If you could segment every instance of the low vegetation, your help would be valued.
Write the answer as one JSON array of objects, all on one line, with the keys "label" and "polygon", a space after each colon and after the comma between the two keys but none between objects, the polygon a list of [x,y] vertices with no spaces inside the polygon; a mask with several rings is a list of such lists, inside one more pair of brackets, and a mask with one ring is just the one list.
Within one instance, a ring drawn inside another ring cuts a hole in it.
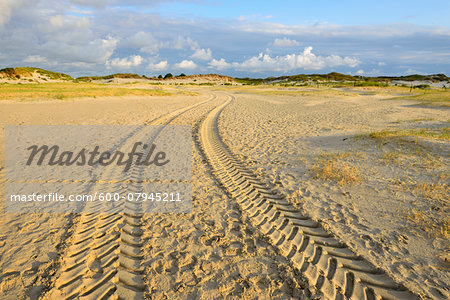
[{"label": "low vegetation", "polygon": [[[308,82],[316,84],[325,83],[336,83],[338,82],[342,84],[362,87],[369,86],[387,87],[393,81],[401,81],[410,82],[417,81],[438,83],[436,82],[446,82],[450,83],[450,78],[443,74],[427,75],[423,75],[393,76],[381,76],[375,77],[355,76],[334,72],[326,74],[304,74],[285,76],[262,78],[235,78],[237,82],[246,85],[277,84],[287,84],[304,83]],[[426,84],[414,86],[417,88],[426,88],[430,86]],[[406,88],[411,86],[405,85]]]},{"label": "low vegetation", "polygon": [[21,99],[21,100],[34,99],[61,99],[80,97],[96,97],[119,96],[157,96],[170,95],[170,93],[157,88],[138,88],[118,86],[114,86],[102,84],[86,83],[61,82],[59,83],[25,84],[0,84],[0,100]]},{"label": "low vegetation", "polygon": [[377,87],[388,87],[389,85],[389,84],[385,82],[367,81],[355,81],[353,85],[353,86],[358,87],[374,86]]},{"label": "low vegetation", "polygon": [[323,87],[306,88],[302,87],[291,87],[289,88],[266,86],[250,87],[244,86],[235,87],[235,91],[238,93],[242,92],[247,94],[268,95],[290,96],[311,97],[316,97],[318,96],[326,98],[347,97],[358,96],[359,94],[350,90],[340,90]]},{"label": "low vegetation", "polygon": [[[402,195],[410,199],[402,214],[406,217],[407,226],[420,230],[433,237],[438,237],[450,238],[450,194],[447,158],[439,149],[450,140],[450,131],[448,127],[438,128],[418,128],[374,131],[357,137],[374,142],[377,147],[370,147],[378,150],[370,157],[379,157],[378,165],[382,167],[387,166],[395,174],[405,174],[401,177],[389,180],[388,188],[394,192],[396,196]],[[408,121],[413,122],[426,121],[430,119],[425,118]],[[434,145],[440,145],[437,149]]]},{"label": "low vegetation", "polygon": [[345,159],[352,155],[349,153],[336,153],[334,154],[323,154],[318,157],[311,170],[315,178],[325,180],[330,180],[335,182],[339,185],[344,185],[348,184],[361,182],[363,178],[361,174],[357,168],[347,161]]},{"label": "low vegetation", "polygon": [[433,138],[435,139],[450,140],[450,127],[443,127],[434,129],[430,128],[401,129],[393,130],[386,130],[376,131],[366,134],[361,135],[358,137],[366,137],[371,138],[380,142],[384,142],[389,138],[395,138],[418,137]]},{"label": "low vegetation", "polygon": [[415,226],[433,236],[442,236],[448,238],[450,237],[450,220],[449,216],[450,208],[450,189],[448,185],[440,180],[434,183],[424,182],[415,183],[409,188],[419,201],[414,202],[412,207],[407,215],[410,222]]},{"label": "low vegetation", "polygon": [[374,77],[382,80],[386,80],[393,81],[391,80],[408,81],[425,81],[438,82],[442,82],[444,81],[449,82],[450,78],[448,77],[444,74],[422,75],[416,74],[412,74],[414,75],[400,76],[384,76]]},{"label": "low vegetation", "polygon": [[103,76],[90,76],[78,77],[77,80],[80,81],[85,81],[104,80],[110,80],[115,78],[134,79],[142,79],[147,78],[137,74],[129,73],[118,73],[109,75]]},{"label": "low vegetation", "polygon": [[411,95],[392,98],[394,100],[408,100],[417,101],[418,105],[427,106],[433,106],[450,107],[450,91],[447,89],[432,89],[426,90],[418,94]]},{"label": "low vegetation", "polygon": [[439,169],[443,164],[444,158],[433,151],[431,145],[424,142],[427,140],[431,142],[435,141],[446,142],[450,140],[449,127],[433,128],[426,128],[405,129],[389,130],[382,130],[360,135],[355,139],[369,139],[375,142],[380,155],[379,157],[384,163],[393,164],[400,166],[413,168],[417,167],[425,169]]}]

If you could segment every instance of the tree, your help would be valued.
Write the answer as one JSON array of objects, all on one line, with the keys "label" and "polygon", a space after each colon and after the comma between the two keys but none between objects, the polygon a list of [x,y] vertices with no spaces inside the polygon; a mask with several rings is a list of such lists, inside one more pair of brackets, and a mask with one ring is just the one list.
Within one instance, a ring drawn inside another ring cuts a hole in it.
[{"label": "tree", "polygon": [[167,73],[164,77],[164,79],[168,79],[173,77],[174,76],[170,73]]},{"label": "tree", "polygon": [[184,77],[187,76],[183,73],[182,73],[177,77]]},{"label": "tree", "polygon": [[161,79],[163,78],[162,75],[160,75],[156,78]]}]

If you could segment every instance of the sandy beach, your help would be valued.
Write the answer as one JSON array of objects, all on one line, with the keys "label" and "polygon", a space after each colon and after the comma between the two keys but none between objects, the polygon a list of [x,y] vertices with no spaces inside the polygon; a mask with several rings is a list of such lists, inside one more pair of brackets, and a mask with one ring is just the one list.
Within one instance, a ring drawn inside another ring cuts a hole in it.
[{"label": "sandy beach", "polygon": [[[418,105],[417,101],[394,99],[401,93],[396,89],[332,88],[324,87],[294,88],[235,86],[178,86],[169,89],[185,93],[162,96],[124,96],[22,101],[24,100],[0,100],[0,138],[5,139],[5,125],[191,125],[193,162],[192,214],[146,214],[135,216],[123,214],[10,214],[3,211],[5,199],[1,198],[0,233],[0,299],[106,298],[116,294],[129,299],[300,299],[343,297],[357,299],[390,295],[395,298],[445,299],[449,297],[449,171],[448,107]],[[1,194],[5,193],[4,144],[0,150]]]}]

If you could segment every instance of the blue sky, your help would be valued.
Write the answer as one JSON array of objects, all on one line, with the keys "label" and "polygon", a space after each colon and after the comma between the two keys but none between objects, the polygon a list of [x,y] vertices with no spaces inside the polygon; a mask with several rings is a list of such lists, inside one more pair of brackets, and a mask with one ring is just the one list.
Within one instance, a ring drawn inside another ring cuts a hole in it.
[{"label": "blue sky", "polygon": [[0,68],[14,66],[35,66],[68,73],[74,76],[108,74],[118,72],[129,72],[153,76],[167,73],[180,74],[216,73],[233,76],[265,77],[286,74],[339,72],[348,74],[368,76],[444,73],[450,76],[450,1],[373,1],[369,3],[358,1],[283,1],[189,0],[65,0],[0,0]]},{"label": "blue sky", "polygon": [[365,1],[356,0],[340,1],[332,1],[326,0],[313,2],[300,0],[292,1],[242,1],[231,0],[227,1],[201,1],[188,3],[184,2],[166,2],[157,4],[152,10],[168,17],[175,16],[190,18],[202,17],[207,18],[238,18],[242,16],[255,20],[275,22],[291,25],[300,24],[311,24],[319,22],[324,22],[343,25],[360,25],[396,23],[410,23],[424,25],[450,25],[450,6],[449,1],[395,1],[391,0]]}]

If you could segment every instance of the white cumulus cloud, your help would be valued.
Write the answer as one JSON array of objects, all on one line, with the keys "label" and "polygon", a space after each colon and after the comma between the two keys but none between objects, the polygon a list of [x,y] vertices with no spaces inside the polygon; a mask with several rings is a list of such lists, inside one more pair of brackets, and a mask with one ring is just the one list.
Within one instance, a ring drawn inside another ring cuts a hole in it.
[{"label": "white cumulus cloud", "polygon": [[276,38],[273,43],[273,46],[278,47],[287,47],[300,46],[300,44],[298,41],[284,37],[283,39]]},{"label": "white cumulus cloud", "polygon": [[194,59],[207,61],[212,59],[212,52],[210,48],[206,49],[198,48],[200,49],[196,49],[195,51],[190,57]]},{"label": "white cumulus cloud", "polygon": [[48,63],[48,62],[47,58],[43,57],[39,55],[29,55],[31,56],[27,56],[23,61],[27,63]]},{"label": "white cumulus cloud", "polygon": [[110,0],[98,0],[94,1],[90,0],[69,0],[70,2],[80,6],[89,6],[97,8],[104,8],[108,5],[112,3],[112,1]]},{"label": "white cumulus cloud", "polygon": [[192,50],[199,48],[199,47],[198,43],[193,40],[189,37],[185,38],[187,37],[178,36],[176,39],[171,42],[165,43],[164,44],[165,48],[170,48],[178,50],[183,50],[181,49],[189,48]]},{"label": "white cumulus cloud", "polygon": [[127,38],[122,41],[120,45],[125,47],[138,48],[140,52],[150,54],[156,54],[161,46],[161,43],[149,32],[142,31],[138,31],[138,32]]},{"label": "white cumulus cloud", "polygon": [[159,63],[153,64],[149,64],[149,66],[148,67],[153,70],[158,71],[164,70],[167,69],[168,65],[168,61],[160,61]]},{"label": "white cumulus cloud", "polygon": [[8,22],[11,18],[13,11],[23,6],[27,1],[19,0],[1,0],[0,3],[0,27],[1,27]]},{"label": "white cumulus cloud", "polygon": [[318,70],[328,67],[346,66],[353,67],[359,66],[360,62],[357,58],[343,57],[335,55],[325,56],[318,56],[312,53],[312,47],[306,47],[302,53],[296,54],[290,54],[283,56],[270,57],[270,55],[261,53],[257,56],[252,57],[241,63],[232,63],[233,67],[238,70],[253,72],[274,71],[280,71],[285,72],[297,69]]},{"label": "white cumulus cloud", "polygon": [[137,55],[133,55],[133,56],[122,58],[116,58],[112,60],[106,62],[108,66],[123,68],[128,68],[138,66],[143,62],[143,58],[141,56]]},{"label": "white cumulus cloud", "polygon": [[219,60],[214,59],[207,64],[212,68],[214,68],[220,71],[231,67],[231,64],[227,62],[226,61],[224,58],[222,58]]},{"label": "white cumulus cloud", "polygon": [[197,65],[191,60],[183,60],[183,61],[175,65],[177,68],[184,69],[193,69],[197,68]]}]

